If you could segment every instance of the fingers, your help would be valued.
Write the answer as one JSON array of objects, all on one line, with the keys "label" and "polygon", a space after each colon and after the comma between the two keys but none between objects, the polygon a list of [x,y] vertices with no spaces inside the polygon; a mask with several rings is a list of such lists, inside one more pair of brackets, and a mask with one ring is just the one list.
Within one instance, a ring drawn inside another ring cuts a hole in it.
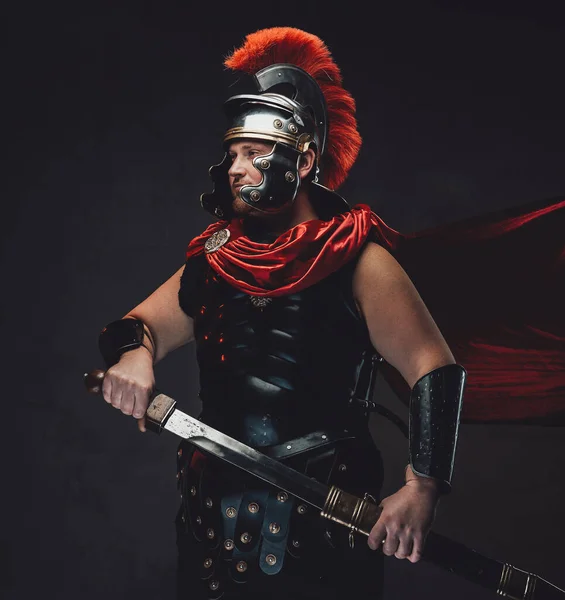
[{"label": "fingers", "polygon": [[398,543],[397,548],[394,554],[395,558],[403,559],[407,558],[411,554],[413,547],[413,537],[405,530],[398,538]]},{"label": "fingers", "polygon": [[121,411],[126,415],[132,415],[135,402],[135,387],[131,383],[127,386],[127,390],[123,392],[121,401],[120,406]]},{"label": "fingers", "polygon": [[405,532],[398,533],[388,531],[383,541],[382,552],[388,556],[394,556],[399,559],[408,559],[411,563],[416,563],[422,558],[423,546],[422,535]]},{"label": "fingers", "polygon": [[145,419],[145,417],[142,417],[142,418],[138,420],[138,427],[139,431],[143,433],[146,432]]},{"label": "fingers", "polygon": [[145,431],[145,421],[144,416],[148,406],[154,384],[154,380],[148,376],[148,373],[143,373],[140,378],[134,373],[126,373],[118,367],[109,369],[106,374],[102,386],[103,397],[107,403],[120,410],[124,415],[133,416],[138,420],[138,426],[141,431]]},{"label": "fingers", "polygon": [[103,381],[102,388],[102,394],[105,401],[109,404],[111,404],[112,392],[112,382],[111,378],[107,377],[105,377]]},{"label": "fingers", "polygon": [[400,559],[407,559],[411,562],[415,563],[421,559],[423,547],[423,535],[406,529],[398,529],[391,527],[387,528],[384,524],[381,525],[377,522],[370,533],[368,540],[369,547],[373,550],[381,547],[384,554],[388,556],[394,556]]},{"label": "fingers", "polygon": [[425,539],[425,537],[420,535],[416,535],[413,539],[413,544],[412,551],[407,557],[410,562],[415,563],[419,561],[422,556]]},{"label": "fingers", "polygon": [[398,548],[399,544],[399,538],[394,532],[388,531],[383,545],[383,553],[388,556],[391,556],[395,554]]},{"label": "fingers", "polygon": [[133,412],[133,416],[138,419],[142,418],[145,414],[149,401],[151,390],[147,388],[142,388],[135,391],[135,408]]},{"label": "fingers", "polygon": [[368,539],[368,544],[371,549],[374,550],[381,547],[387,537],[387,533],[386,526],[378,521],[377,522],[370,532]]},{"label": "fingers", "polygon": [[122,400],[123,392],[120,388],[115,388],[117,387],[113,386],[112,399],[111,403],[114,408],[119,409],[120,409]]}]

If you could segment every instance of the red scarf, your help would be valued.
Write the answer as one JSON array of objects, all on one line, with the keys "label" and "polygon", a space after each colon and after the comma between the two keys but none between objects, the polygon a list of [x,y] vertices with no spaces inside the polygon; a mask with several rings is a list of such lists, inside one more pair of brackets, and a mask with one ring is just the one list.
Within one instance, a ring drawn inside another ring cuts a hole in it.
[{"label": "red scarf", "polygon": [[[240,221],[214,223],[189,244],[187,257],[202,253],[206,239],[216,231],[229,228],[231,236],[227,244],[206,256],[211,267],[230,284],[248,294],[260,296],[280,296],[301,290],[323,279],[354,257],[368,239],[378,242],[392,253],[411,278],[459,363],[467,369],[468,374],[463,413],[465,422],[519,422],[553,424],[565,424],[565,200],[557,199],[516,207],[407,235],[390,228],[366,205],[358,205],[328,221],[314,220],[299,224],[269,244],[256,243],[243,236]],[[403,401],[408,402],[409,390],[404,380],[392,366],[384,362],[381,371],[391,387]]]},{"label": "red scarf", "polygon": [[341,267],[357,254],[374,228],[384,224],[367,205],[357,205],[349,211],[338,215],[328,221],[312,220],[304,222],[288,230],[271,243],[257,243],[242,234],[241,220],[234,220],[230,223],[223,221],[212,224],[188,245],[187,258],[204,252],[204,244],[211,235],[223,229],[231,231],[229,241],[217,250],[206,254],[208,262],[214,271],[234,287],[249,295],[274,297],[295,293],[318,282]]}]

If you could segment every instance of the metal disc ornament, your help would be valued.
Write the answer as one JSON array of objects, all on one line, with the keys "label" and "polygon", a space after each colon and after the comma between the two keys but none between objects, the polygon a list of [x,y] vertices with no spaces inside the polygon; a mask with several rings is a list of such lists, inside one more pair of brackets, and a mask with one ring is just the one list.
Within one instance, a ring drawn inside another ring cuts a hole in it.
[{"label": "metal disc ornament", "polygon": [[230,231],[227,229],[223,229],[216,232],[209,237],[204,244],[204,248],[206,253],[212,253],[216,251],[220,248],[227,243],[230,237]]}]

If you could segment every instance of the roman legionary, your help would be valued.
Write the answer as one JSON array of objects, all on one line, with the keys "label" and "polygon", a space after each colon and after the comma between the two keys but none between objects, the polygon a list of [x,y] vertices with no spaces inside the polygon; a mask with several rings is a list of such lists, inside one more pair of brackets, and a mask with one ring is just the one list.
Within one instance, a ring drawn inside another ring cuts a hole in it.
[{"label": "roman legionary", "polygon": [[[494,308],[498,300],[467,293],[480,270],[496,263],[484,245],[558,212],[562,204],[553,203],[532,211],[459,226],[451,238],[445,228],[406,237],[390,228],[364,203],[351,207],[337,192],[357,157],[361,142],[356,125],[354,100],[342,85],[341,74],[324,43],[314,35],[291,28],[273,28],[252,33],[225,62],[250,86],[224,103],[227,120],[221,162],[210,169],[214,192],[201,195],[202,206],[218,220],[189,244],[185,263],[167,282],[121,319],[106,326],[99,342],[108,366],[103,388],[106,401],[139,419],[140,428],[154,382],[153,365],[179,346],[195,340],[200,374],[201,420],[318,481],[380,500],[383,463],[367,426],[374,382],[379,367],[410,407],[405,486],[380,502],[382,512],[367,540],[321,517],[291,495],[227,465],[185,442],[178,447],[178,483],[181,499],[177,520],[178,598],[339,598],[355,589],[358,597],[378,598],[382,593],[382,555],[419,560],[439,497],[450,490],[466,374],[449,349],[453,338],[462,364],[486,368],[470,339],[472,332],[482,336],[483,346],[496,353],[492,332],[501,340],[512,332],[492,327],[494,320],[483,318],[478,327],[466,305]],[[492,373],[472,386],[469,420],[540,416],[558,413],[558,400],[551,400],[560,381],[548,379],[536,390],[548,400],[542,409],[512,402],[482,405],[478,391],[500,390],[500,377]],[[545,344],[536,355],[542,360],[556,334],[533,330]],[[540,260],[553,269],[554,247]],[[440,328],[428,310],[428,298],[440,317]],[[463,261],[473,243],[475,262]],[[506,315],[524,317],[506,306]],[[504,358],[499,358],[497,373],[503,372]],[[548,269],[536,272],[540,284]],[[563,353],[553,352],[554,361],[563,360]],[[454,283],[462,292],[454,297]]]},{"label": "roman legionary", "polygon": [[[368,409],[379,362],[384,360],[377,347],[392,360],[395,351],[376,340],[379,334],[374,312],[387,312],[371,288],[379,285],[378,271],[366,263],[383,260],[374,232],[375,219],[368,206],[351,207],[334,191],[344,180],[360,149],[352,96],[342,88],[340,73],[323,42],[312,35],[287,27],[255,32],[226,62],[227,67],[250,74],[255,89],[231,97],[224,104],[227,117],[223,161],[211,169],[214,193],[202,195],[202,206],[220,220],[190,244],[179,292],[180,306],[194,321],[203,410],[201,420],[316,479],[379,498],[383,466],[368,429]],[[182,505],[179,515],[180,572],[202,580],[211,598],[239,590],[244,596],[258,589],[270,594],[281,585],[287,596],[299,596],[302,584],[319,588],[314,597],[346,593],[353,581],[374,598],[380,594],[382,557],[344,528],[321,522],[318,514],[278,489],[261,486],[181,443],[178,466]],[[410,461],[406,477],[419,491],[397,510],[406,511],[422,497],[418,524],[426,528],[439,493],[449,490],[465,372],[454,360],[431,321],[420,318],[418,338],[433,349],[420,355],[413,338],[401,351],[413,355],[414,371],[407,366],[413,391]],[[389,544],[385,551],[418,560],[423,540],[402,539],[379,528],[372,542]],[[387,334],[408,337],[408,321]],[[192,584],[180,584],[188,598]],[[415,294],[398,302],[417,302]]]}]

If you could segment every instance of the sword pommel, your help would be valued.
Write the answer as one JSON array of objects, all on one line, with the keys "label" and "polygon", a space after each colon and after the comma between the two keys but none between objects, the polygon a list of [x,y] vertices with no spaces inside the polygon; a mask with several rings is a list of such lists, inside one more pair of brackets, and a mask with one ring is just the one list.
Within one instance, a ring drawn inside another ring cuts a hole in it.
[{"label": "sword pommel", "polygon": [[83,379],[88,392],[96,394],[100,394],[102,391],[102,384],[104,379],[105,373],[103,370],[97,369],[83,375]]}]

